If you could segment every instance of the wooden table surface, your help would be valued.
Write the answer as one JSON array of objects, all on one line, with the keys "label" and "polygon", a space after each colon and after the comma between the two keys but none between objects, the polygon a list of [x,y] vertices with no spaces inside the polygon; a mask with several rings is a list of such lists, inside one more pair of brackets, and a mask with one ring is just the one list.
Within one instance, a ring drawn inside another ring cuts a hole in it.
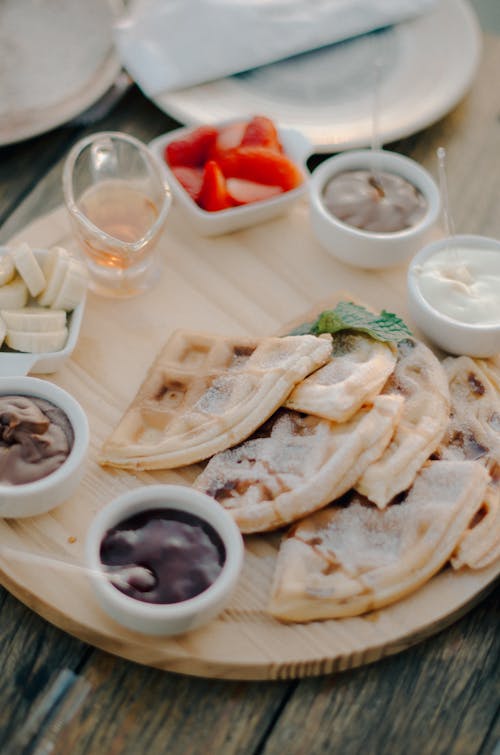
[{"label": "wooden table surface", "polygon": [[[278,753],[378,753],[487,755],[500,753],[499,588],[448,629],[410,649],[367,666],[326,677],[276,682],[228,682],[179,676],[130,663],[90,647],[49,625],[0,587],[0,753],[169,753],[265,754]],[[484,27],[482,64],[470,93],[445,119],[410,138],[388,146],[421,161],[436,176],[436,148],[447,147],[450,196],[457,231],[500,237],[500,24],[498,0],[476,0]],[[70,146],[87,132],[109,129],[126,131],[146,141],[179,125],[148,102],[134,86],[106,117],[86,128],[72,124],[19,144],[0,148],[0,242],[4,242],[36,217],[60,205],[62,163]]]}]

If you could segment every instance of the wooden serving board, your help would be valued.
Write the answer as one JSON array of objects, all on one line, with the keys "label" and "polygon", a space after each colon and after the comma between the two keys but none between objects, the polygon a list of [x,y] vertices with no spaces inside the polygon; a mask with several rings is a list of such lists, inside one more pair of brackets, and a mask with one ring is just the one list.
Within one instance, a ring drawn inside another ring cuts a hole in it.
[{"label": "wooden serving board", "polygon": [[[99,509],[123,491],[148,483],[169,482],[190,484],[197,470],[192,467],[166,472],[135,473],[100,468],[95,460],[99,449],[140,385],[147,368],[174,328],[182,327],[234,335],[270,335],[343,288],[372,305],[398,312],[411,326],[406,307],[406,267],[381,273],[349,269],[324,252],[311,234],[305,200],[286,216],[248,230],[215,239],[203,239],[191,232],[179,210],[173,209],[160,243],[163,265],[162,279],[151,292],[135,299],[116,301],[89,295],[79,343],[71,359],[51,379],[77,397],[90,419],[91,445],[86,474],[75,496],[52,512],[37,518],[0,521],[0,582],[18,598],[53,624],[93,645],[136,662],[192,675],[239,679],[290,678],[331,672],[366,663],[404,649],[451,623],[485,596],[500,573],[500,564],[478,572],[444,570],[418,591],[399,603],[361,617],[304,624],[283,625],[266,614],[266,606],[279,539],[277,535],[247,537],[244,573],[229,607],[206,627],[176,638],[149,638],[126,630],[105,615],[97,605],[83,569],[83,544],[90,521]],[[38,248],[58,244],[74,249],[65,210],[61,208],[29,225],[18,237]],[[55,558],[51,564],[37,556]]]}]

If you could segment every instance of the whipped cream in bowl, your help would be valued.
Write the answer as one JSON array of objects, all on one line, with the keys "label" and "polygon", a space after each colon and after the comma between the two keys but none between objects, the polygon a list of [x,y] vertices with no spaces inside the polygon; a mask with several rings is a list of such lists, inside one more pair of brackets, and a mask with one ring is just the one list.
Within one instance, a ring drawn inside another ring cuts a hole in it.
[{"label": "whipped cream in bowl", "polygon": [[437,240],[421,249],[412,260],[408,273],[408,293],[410,313],[417,325],[432,342],[447,352],[475,357],[491,357],[500,351],[500,241],[487,237],[471,235],[457,235]]}]

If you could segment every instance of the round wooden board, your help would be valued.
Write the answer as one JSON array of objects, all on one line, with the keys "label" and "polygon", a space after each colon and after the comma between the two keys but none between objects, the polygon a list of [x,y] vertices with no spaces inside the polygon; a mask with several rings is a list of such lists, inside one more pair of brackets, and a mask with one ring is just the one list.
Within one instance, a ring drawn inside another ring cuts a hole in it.
[{"label": "round wooden board", "polygon": [[[88,414],[91,430],[91,445],[86,473],[75,497],[47,515],[26,519],[0,521],[0,582],[18,598],[53,624],[93,645],[136,662],[186,674],[229,679],[268,679],[302,677],[350,668],[402,650],[445,627],[477,603],[491,589],[500,572],[500,563],[480,572],[444,570],[407,599],[379,611],[357,618],[285,625],[268,616],[265,610],[280,536],[253,536],[246,539],[246,556],[242,579],[228,609],[204,628],[175,638],[149,638],[127,631],[104,614],[97,605],[81,564],[86,531],[94,514],[111,499],[127,489],[154,482],[190,483],[198,470],[192,467],[168,472],[132,473],[100,468],[96,461],[98,450],[136,392],[151,361],[175,328],[182,327],[233,335],[272,334],[341,288],[374,306],[398,312],[411,326],[406,307],[405,268],[378,273],[350,269],[330,257],[311,236],[305,200],[286,216],[248,230],[215,239],[202,239],[190,230],[182,213],[174,207],[160,243],[164,269],[159,284],[148,294],[125,302],[89,296],[77,350],[62,369],[48,378],[74,395]],[[58,244],[76,250],[63,207],[33,223],[16,237],[38,248]]]}]

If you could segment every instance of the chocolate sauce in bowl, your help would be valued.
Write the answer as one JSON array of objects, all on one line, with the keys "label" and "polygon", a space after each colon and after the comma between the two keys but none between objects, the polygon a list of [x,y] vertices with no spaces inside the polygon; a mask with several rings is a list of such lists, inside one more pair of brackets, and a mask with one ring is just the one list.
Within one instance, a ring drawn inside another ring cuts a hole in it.
[{"label": "chocolate sauce in bowl", "polygon": [[410,182],[398,175],[385,172],[374,173],[368,170],[355,170],[340,173],[332,178],[324,188],[323,197],[325,206],[330,213],[347,224],[363,230],[381,233],[397,232],[411,227],[419,222],[427,212],[427,201],[421,192]]},{"label": "chocolate sauce in bowl", "polygon": [[0,400],[0,484],[17,485],[29,483],[40,479],[54,472],[67,458],[73,445],[74,437],[73,429],[67,416],[61,409],[45,399],[22,395],[1,395]]},{"label": "chocolate sauce in bowl", "polygon": [[158,604],[170,604],[187,600],[206,590],[218,577],[223,567],[226,555],[222,540],[213,527],[197,516],[174,509],[151,509],[129,517],[107,531],[100,545],[100,559],[112,584],[123,593],[140,601]]}]

